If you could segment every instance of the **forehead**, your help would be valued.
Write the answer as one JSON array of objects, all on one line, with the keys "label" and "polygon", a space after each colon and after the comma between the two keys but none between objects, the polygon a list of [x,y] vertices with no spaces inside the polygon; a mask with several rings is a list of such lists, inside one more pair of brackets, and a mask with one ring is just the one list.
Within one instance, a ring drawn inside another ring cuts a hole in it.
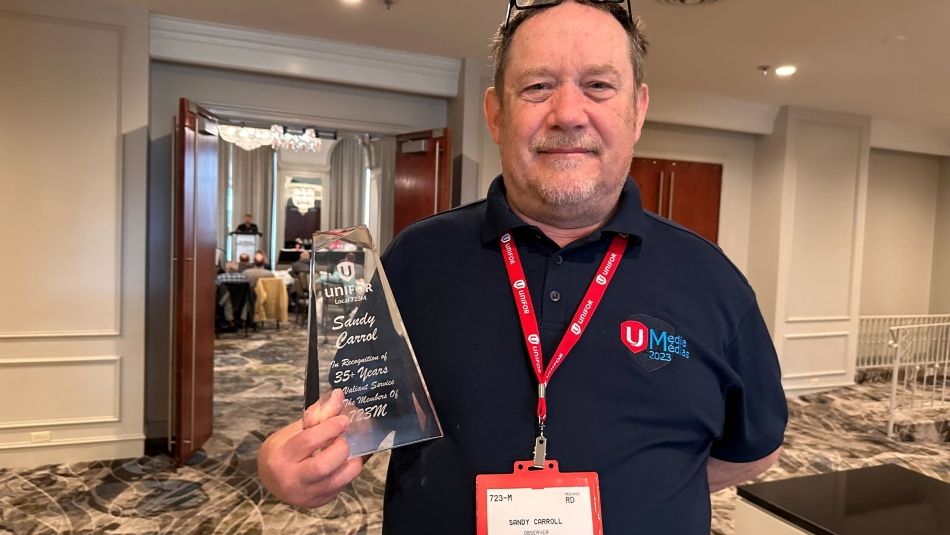
[{"label": "forehead", "polygon": [[628,37],[620,23],[609,13],[597,8],[572,2],[565,2],[554,7],[544,9],[538,14],[528,19],[517,28],[508,51],[508,70],[510,75],[541,70],[582,70],[610,65],[623,76],[633,76],[630,60]]}]

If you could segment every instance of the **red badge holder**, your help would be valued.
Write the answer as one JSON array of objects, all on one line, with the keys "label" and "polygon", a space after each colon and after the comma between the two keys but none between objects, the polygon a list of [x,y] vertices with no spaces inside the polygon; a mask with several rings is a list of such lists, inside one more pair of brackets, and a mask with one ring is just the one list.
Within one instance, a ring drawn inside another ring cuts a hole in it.
[{"label": "red badge holder", "polygon": [[588,487],[590,495],[591,516],[593,523],[589,532],[595,535],[602,535],[603,532],[598,473],[594,472],[580,472],[560,473],[557,460],[545,460],[543,469],[535,469],[532,460],[514,462],[513,474],[482,474],[476,476],[476,501],[477,535],[489,535],[488,526],[488,490],[515,489],[542,489],[562,487]]}]

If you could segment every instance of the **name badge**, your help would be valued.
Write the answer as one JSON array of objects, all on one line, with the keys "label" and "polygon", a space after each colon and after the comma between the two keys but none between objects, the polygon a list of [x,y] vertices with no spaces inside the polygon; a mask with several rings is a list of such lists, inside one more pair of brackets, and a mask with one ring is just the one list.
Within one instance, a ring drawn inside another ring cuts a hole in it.
[{"label": "name badge", "polygon": [[598,475],[594,472],[561,473],[555,460],[546,460],[542,469],[533,469],[532,461],[514,462],[514,471],[510,474],[484,474],[476,476],[476,501],[477,535],[603,535]]}]

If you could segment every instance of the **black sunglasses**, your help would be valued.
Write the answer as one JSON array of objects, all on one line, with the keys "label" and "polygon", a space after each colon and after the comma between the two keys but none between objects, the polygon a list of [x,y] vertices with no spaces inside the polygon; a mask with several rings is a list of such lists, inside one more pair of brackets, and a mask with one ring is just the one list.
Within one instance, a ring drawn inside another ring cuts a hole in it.
[{"label": "black sunglasses", "polygon": [[[509,0],[508,8],[504,27],[504,31],[507,32],[510,19],[513,7],[520,10],[550,7],[561,3],[562,0]],[[593,3],[612,4],[621,4],[626,3],[627,7],[627,12],[630,24],[633,25],[633,15],[630,0],[589,0]]]}]

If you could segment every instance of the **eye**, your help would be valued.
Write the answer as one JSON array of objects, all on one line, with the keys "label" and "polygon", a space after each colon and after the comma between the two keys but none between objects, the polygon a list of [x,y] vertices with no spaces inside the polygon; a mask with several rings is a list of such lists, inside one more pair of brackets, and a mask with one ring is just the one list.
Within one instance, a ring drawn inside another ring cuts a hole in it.
[{"label": "eye", "polygon": [[600,80],[597,80],[587,83],[585,91],[591,98],[600,99],[604,99],[608,98],[616,93],[616,86],[609,82]]},{"label": "eye", "polygon": [[594,90],[599,90],[597,91],[606,90],[610,90],[614,89],[613,85],[607,82],[603,81],[595,81],[588,84],[588,87]]},{"label": "eye", "polygon": [[543,82],[539,82],[527,86],[524,90],[525,92],[540,91],[550,89],[550,84]]},{"label": "eye", "polygon": [[553,91],[553,85],[548,82],[537,82],[532,84],[525,86],[523,90],[521,91],[522,97],[530,101],[540,101],[546,99]]}]

